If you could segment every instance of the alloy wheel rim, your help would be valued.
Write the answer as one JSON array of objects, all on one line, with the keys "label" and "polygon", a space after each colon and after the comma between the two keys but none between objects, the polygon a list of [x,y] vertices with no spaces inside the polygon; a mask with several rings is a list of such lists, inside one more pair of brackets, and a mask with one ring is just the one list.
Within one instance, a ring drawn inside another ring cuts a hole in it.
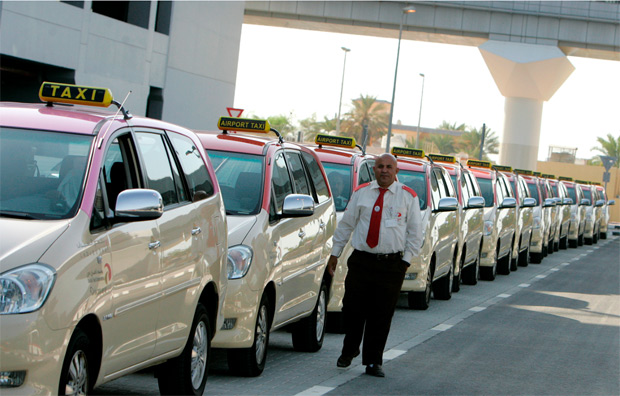
[{"label": "alloy wheel rim", "polygon": [[208,348],[208,341],[206,325],[203,321],[200,321],[195,330],[191,358],[191,379],[194,389],[198,389],[201,385],[206,372]]},{"label": "alloy wheel rim", "polygon": [[322,289],[319,295],[319,299],[317,304],[316,337],[317,341],[320,341],[322,337],[324,331],[326,310],[325,308],[326,302],[325,293]]},{"label": "alloy wheel rim", "polygon": [[267,324],[267,307],[264,305],[262,305],[259,311],[259,316],[257,322],[255,333],[255,340],[256,348],[255,352],[256,362],[260,365],[264,359],[266,351],[267,345],[267,331],[268,333]]},{"label": "alloy wheel rim", "polygon": [[70,363],[68,373],[68,379],[65,388],[65,395],[86,395],[87,393],[88,380],[87,359],[86,355],[83,350],[79,350],[73,356]]}]

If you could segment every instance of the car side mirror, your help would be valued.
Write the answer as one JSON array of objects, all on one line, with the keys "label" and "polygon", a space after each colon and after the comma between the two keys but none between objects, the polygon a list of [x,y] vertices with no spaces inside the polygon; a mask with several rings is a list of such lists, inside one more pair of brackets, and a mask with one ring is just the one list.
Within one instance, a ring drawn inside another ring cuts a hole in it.
[{"label": "car side mirror", "polygon": [[440,199],[436,210],[433,211],[437,212],[452,211],[456,211],[458,208],[458,201],[456,198],[452,197],[446,197]]},{"label": "car side mirror", "polygon": [[537,203],[536,199],[529,197],[524,199],[523,204],[524,207],[533,207],[537,205]]},{"label": "car side mirror", "polygon": [[472,198],[471,196],[467,203],[467,208],[483,208],[485,205],[485,200],[483,197],[477,196],[473,196]]},{"label": "car side mirror", "polygon": [[163,213],[163,200],[159,192],[149,189],[129,189],[121,192],[117,198],[115,210],[115,219],[128,222],[135,221],[153,220],[160,218]]},{"label": "car side mirror", "polygon": [[516,198],[508,197],[503,200],[504,201],[500,204],[500,208],[515,208],[517,204]]},{"label": "car side mirror", "polygon": [[615,205],[615,200],[609,200],[607,203],[607,205]]},{"label": "car side mirror", "polygon": [[552,198],[548,198],[544,200],[543,207],[550,207],[555,206],[557,201],[554,199]]},{"label": "car side mirror", "polygon": [[600,199],[596,201],[595,204],[596,207],[601,207],[605,205],[605,201],[601,199]]},{"label": "car side mirror", "polygon": [[311,196],[303,194],[291,194],[286,196],[284,200],[282,213],[282,217],[301,217],[310,216],[314,214],[314,209],[315,207],[313,198]]},{"label": "car side mirror", "polygon": [[572,205],[573,203],[573,202],[572,198],[565,198],[564,197],[562,205],[563,204],[564,205]]},{"label": "car side mirror", "polygon": [[582,199],[580,202],[580,206],[589,206],[591,205],[591,201],[588,199]]}]

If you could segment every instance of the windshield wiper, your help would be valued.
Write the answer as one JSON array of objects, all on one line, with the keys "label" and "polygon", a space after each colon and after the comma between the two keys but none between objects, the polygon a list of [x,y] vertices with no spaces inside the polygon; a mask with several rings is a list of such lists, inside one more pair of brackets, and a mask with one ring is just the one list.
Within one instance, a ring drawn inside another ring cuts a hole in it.
[{"label": "windshield wiper", "polygon": [[39,219],[39,218],[28,213],[9,211],[0,211],[0,215],[1,217],[5,217],[23,219],[31,219],[35,220]]}]

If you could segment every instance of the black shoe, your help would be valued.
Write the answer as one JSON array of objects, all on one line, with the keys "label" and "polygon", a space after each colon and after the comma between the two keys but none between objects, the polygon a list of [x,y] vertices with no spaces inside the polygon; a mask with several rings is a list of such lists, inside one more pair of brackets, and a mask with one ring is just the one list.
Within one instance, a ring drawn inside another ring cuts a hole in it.
[{"label": "black shoe", "polygon": [[385,374],[382,368],[382,365],[376,364],[371,364],[367,365],[366,370],[365,369],[366,374],[377,377],[385,377]]},{"label": "black shoe", "polygon": [[359,355],[360,353],[359,349],[352,355],[347,355],[341,354],[337,361],[337,367],[345,368],[346,367],[350,366],[351,363],[353,359]]}]

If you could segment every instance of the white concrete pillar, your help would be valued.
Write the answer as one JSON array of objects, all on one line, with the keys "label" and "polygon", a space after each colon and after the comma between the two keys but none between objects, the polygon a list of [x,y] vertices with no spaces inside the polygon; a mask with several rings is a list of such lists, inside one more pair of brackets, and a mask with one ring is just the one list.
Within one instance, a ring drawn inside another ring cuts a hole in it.
[{"label": "white concrete pillar", "polygon": [[558,47],[543,45],[496,41],[490,40],[478,47],[502,95],[506,97],[502,142],[500,146],[499,164],[516,168],[536,170],[543,105],[544,101],[548,101],[574,70],[574,67]]}]

